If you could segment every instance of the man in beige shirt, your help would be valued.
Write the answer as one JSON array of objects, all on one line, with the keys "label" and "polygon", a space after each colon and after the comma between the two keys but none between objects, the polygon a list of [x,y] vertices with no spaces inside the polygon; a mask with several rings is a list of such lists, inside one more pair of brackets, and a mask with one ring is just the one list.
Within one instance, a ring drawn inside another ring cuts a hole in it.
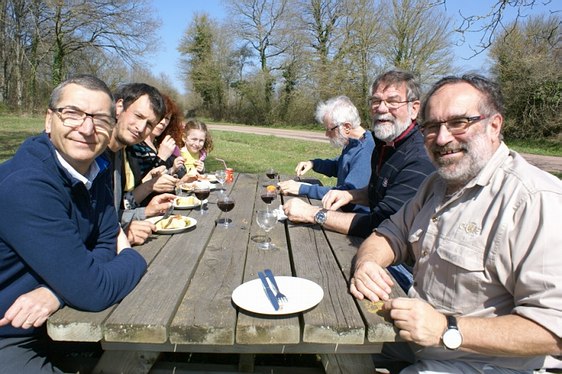
[{"label": "man in beige shirt", "polygon": [[[529,164],[502,142],[503,106],[500,92],[495,84],[480,76],[468,75],[461,78],[451,77],[442,79],[431,89],[421,110],[426,149],[438,170],[424,182],[417,194],[401,210],[379,226],[359,249],[350,291],[357,299],[384,300],[401,338],[410,343],[417,361],[401,373],[457,372],[468,373],[494,372],[511,373],[528,373],[543,366],[546,355],[562,355],[562,255],[562,232],[558,223],[562,208],[562,181]],[[414,259],[414,283],[407,298],[389,299],[391,281],[384,267]]]}]

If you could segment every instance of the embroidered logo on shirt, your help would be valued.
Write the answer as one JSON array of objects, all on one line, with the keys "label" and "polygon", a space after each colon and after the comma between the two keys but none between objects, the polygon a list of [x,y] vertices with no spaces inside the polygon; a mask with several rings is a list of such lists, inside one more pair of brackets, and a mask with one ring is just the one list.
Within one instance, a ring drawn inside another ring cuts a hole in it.
[{"label": "embroidered logo on shirt", "polygon": [[475,237],[479,235],[480,235],[482,228],[479,226],[474,222],[471,222],[467,223],[461,223],[460,228],[466,232],[469,236]]},{"label": "embroidered logo on shirt", "polygon": [[386,188],[388,185],[388,178],[384,178],[382,184],[382,186]]}]

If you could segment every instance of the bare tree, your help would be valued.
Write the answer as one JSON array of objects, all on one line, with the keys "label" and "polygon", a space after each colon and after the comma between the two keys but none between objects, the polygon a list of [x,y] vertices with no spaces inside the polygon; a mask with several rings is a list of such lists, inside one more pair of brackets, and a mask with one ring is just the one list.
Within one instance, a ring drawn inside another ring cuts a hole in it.
[{"label": "bare tree", "polygon": [[387,14],[385,22],[388,26],[387,37],[387,47],[383,52],[388,65],[407,70],[417,75],[422,83],[426,83],[435,77],[449,72],[452,59],[449,40],[450,34],[450,20],[441,10],[423,0],[386,0],[387,7],[392,10]]}]

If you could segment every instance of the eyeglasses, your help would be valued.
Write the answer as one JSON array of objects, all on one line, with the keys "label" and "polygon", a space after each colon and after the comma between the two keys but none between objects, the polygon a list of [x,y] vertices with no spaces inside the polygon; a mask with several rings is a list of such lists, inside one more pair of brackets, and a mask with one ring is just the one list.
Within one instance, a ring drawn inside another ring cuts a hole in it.
[{"label": "eyeglasses", "polygon": [[403,101],[395,99],[388,99],[386,100],[375,97],[368,97],[368,105],[374,108],[377,108],[384,102],[387,108],[392,109],[396,109],[402,106],[407,103],[414,101],[415,100],[405,100]]},{"label": "eyeglasses", "polygon": [[445,125],[447,129],[451,135],[459,135],[465,133],[470,125],[487,118],[487,116],[481,115],[476,116],[464,117],[458,117],[454,118],[444,121],[430,121],[426,122],[421,126],[421,130],[423,134],[426,138],[436,136],[439,132],[442,125]]},{"label": "eyeglasses", "polygon": [[328,130],[326,131],[331,132],[333,131],[340,126],[340,124],[336,124],[338,125],[335,125],[326,129]]},{"label": "eyeglasses", "polygon": [[87,113],[79,109],[72,107],[65,107],[61,108],[50,108],[61,120],[64,126],[71,127],[78,127],[82,125],[88,116],[92,119],[93,124],[97,127],[105,129],[112,129],[115,125],[115,119],[109,115],[101,114],[93,114]]}]

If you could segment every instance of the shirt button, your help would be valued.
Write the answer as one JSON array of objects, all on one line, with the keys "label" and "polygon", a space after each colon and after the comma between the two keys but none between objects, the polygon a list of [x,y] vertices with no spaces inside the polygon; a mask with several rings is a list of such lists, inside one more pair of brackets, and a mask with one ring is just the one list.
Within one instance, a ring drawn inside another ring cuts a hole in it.
[{"label": "shirt button", "polygon": [[424,257],[428,255],[427,249],[426,251],[425,249],[422,253],[423,258]]},{"label": "shirt button", "polygon": [[439,219],[438,216],[433,216],[432,218],[432,222],[435,223],[437,223]]}]

